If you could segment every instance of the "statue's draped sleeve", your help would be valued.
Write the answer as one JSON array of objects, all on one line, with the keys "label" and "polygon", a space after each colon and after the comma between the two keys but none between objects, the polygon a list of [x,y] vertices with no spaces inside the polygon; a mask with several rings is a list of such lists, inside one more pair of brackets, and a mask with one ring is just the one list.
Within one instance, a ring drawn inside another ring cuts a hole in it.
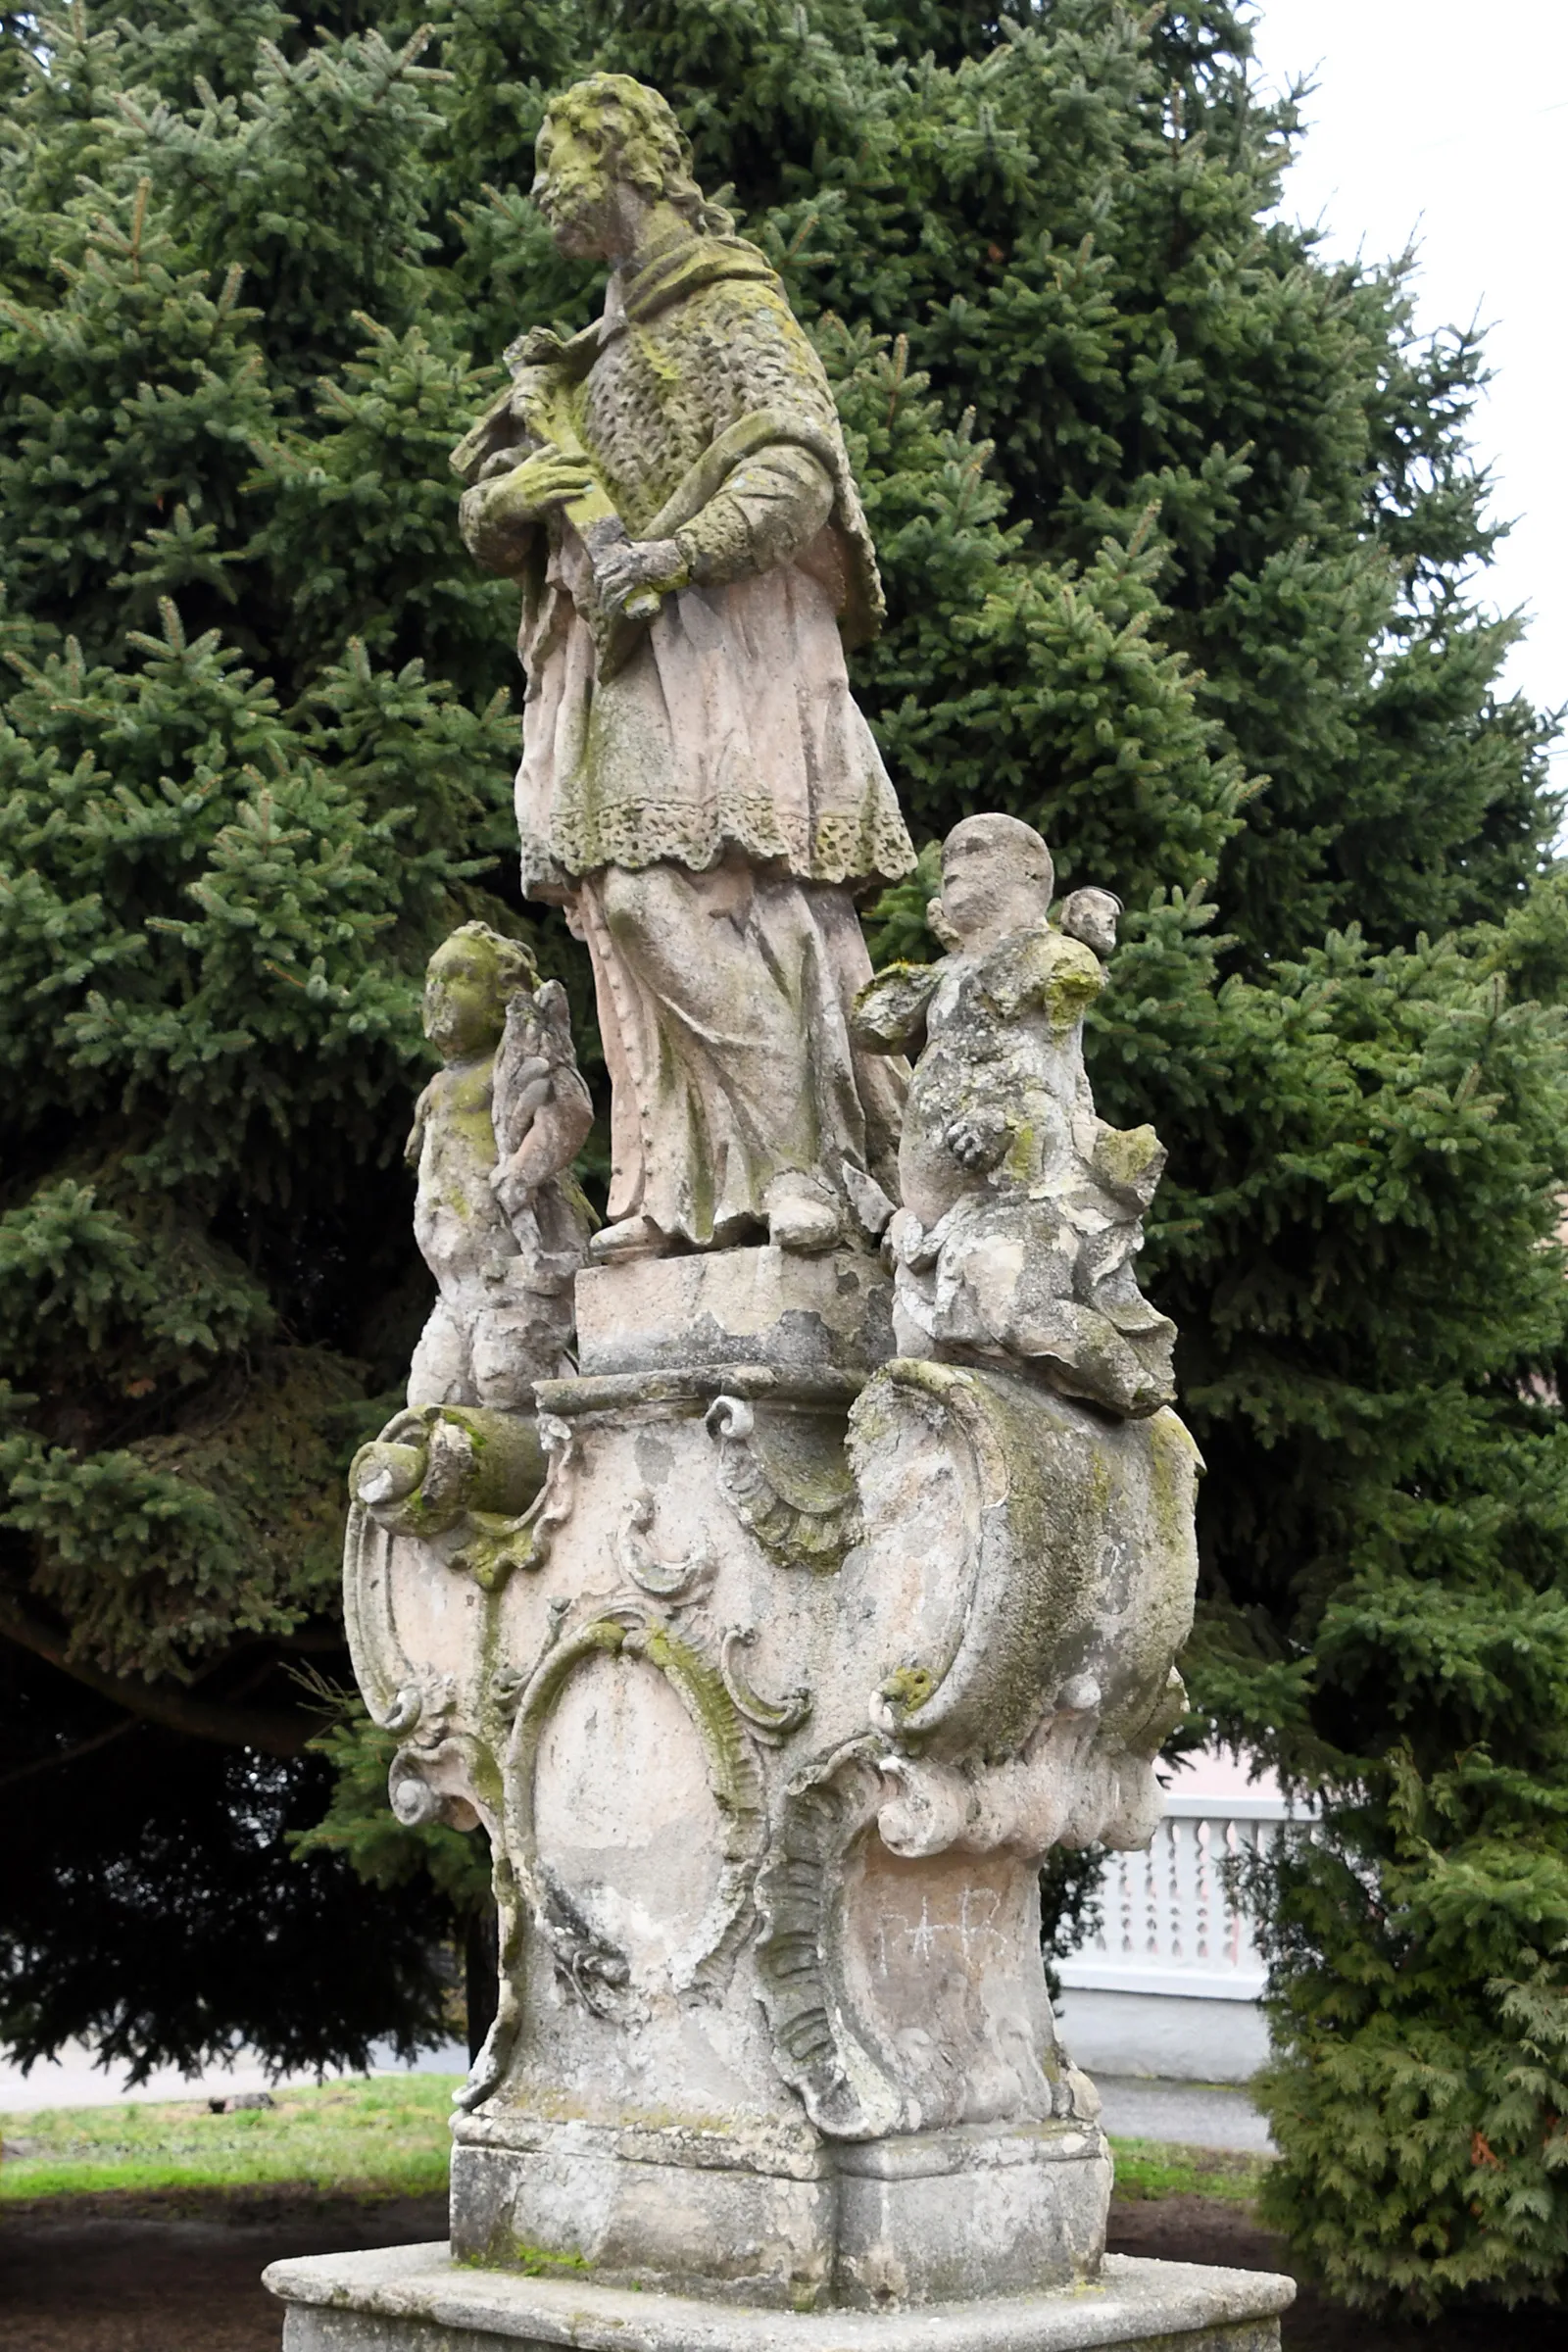
[{"label": "statue's draped sleeve", "polygon": [[735,468],[720,490],[672,535],[691,578],[701,585],[720,584],[797,558],[827,524],[833,508],[833,484],[819,460],[800,445],[779,441]]}]

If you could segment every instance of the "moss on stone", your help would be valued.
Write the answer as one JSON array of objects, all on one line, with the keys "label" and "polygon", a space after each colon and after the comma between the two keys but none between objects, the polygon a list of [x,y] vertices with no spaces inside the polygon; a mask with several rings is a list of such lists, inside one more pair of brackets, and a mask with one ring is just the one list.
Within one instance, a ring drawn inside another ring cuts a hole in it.
[{"label": "moss on stone", "polygon": [[925,1703],[937,1686],[938,1676],[929,1668],[915,1663],[898,1669],[884,1680],[880,1687],[880,1693],[901,1713],[910,1713]]},{"label": "moss on stone", "polygon": [[1158,1138],[1151,1125],[1145,1124],[1127,1131],[1102,1126],[1097,1139],[1094,1156],[1096,1168],[1108,1182],[1129,1189],[1146,1171],[1162,1150]]}]

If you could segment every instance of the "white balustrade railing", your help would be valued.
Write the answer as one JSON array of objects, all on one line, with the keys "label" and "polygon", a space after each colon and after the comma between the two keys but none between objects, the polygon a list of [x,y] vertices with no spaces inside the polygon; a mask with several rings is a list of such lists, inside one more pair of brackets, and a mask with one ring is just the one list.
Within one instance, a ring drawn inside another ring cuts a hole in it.
[{"label": "white balustrade railing", "polygon": [[1102,1930],[1056,1966],[1063,1987],[1255,2001],[1264,1989],[1265,1970],[1247,1918],[1230,1897],[1223,1865],[1228,1858],[1267,1849],[1289,1821],[1310,1821],[1311,1813],[1276,1796],[1204,1797],[1173,1794],[1148,1850],[1109,1854],[1100,1888],[1102,1916]]}]

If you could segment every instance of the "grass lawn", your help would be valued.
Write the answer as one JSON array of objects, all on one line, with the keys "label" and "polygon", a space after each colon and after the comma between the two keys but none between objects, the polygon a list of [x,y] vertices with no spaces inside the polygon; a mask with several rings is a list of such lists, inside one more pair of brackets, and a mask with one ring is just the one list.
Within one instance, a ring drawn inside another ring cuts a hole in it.
[{"label": "grass lawn", "polygon": [[1194,2194],[1245,2203],[1255,2197],[1272,2158],[1256,2154],[1189,2146],[1177,2146],[1136,2138],[1111,2138],[1115,2166],[1115,2194],[1127,2199],[1153,2199],[1179,2194]]},{"label": "grass lawn", "polygon": [[299,2182],[322,2191],[419,2194],[444,2189],[450,2149],[448,2127],[452,2099],[462,2076],[418,2075],[340,2081],[273,2091],[274,2107],[214,2115],[204,2100],[122,2104],[0,2115],[0,2203],[88,2191],[220,2187]]},{"label": "grass lawn", "polygon": [[[134,2103],[0,2115],[0,2202],[87,2192],[301,2184],[322,2191],[401,2195],[439,2192],[446,2184],[451,2102],[462,2077],[414,2075],[347,2081],[276,2091],[274,2107],[214,2115],[203,2100]],[[1117,2193],[1140,2200],[1190,2192],[1245,2202],[1254,2194],[1267,2159],[1128,2139],[1114,2141]]]}]

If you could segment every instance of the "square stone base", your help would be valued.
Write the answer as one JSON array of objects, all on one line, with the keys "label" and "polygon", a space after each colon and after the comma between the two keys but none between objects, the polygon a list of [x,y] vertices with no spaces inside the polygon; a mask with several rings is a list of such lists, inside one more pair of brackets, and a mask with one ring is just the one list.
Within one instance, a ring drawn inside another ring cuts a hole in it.
[{"label": "square stone base", "polygon": [[505,2116],[459,2123],[452,2163],[452,2251],[459,2264],[505,2270],[579,2269],[603,2285],[781,2307],[879,2309],[1071,2285],[1093,2272],[1102,2245],[1113,2170],[1098,2127],[1063,2121],[1001,2131],[973,2128],[812,2148],[757,2148],[719,2134],[525,2123]]},{"label": "square stone base", "polygon": [[571,2346],[571,2352],[1087,2352],[1088,2347],[1119,2347],[1121,2352],[1280,2352],[1279,2316],[1296,2294],[1292,2279],[1267,2274],[1107,2256],[1098,2282],[1044,2293],[933,2305],[907,2312],[782,2311],[606,2287],[575,2277],[531,2278],[454,2265],[444,2243],[277,2262],[265,2273],[265,2283],[286,2306],[283,2352],[515,2352],[515,2347]]}]

